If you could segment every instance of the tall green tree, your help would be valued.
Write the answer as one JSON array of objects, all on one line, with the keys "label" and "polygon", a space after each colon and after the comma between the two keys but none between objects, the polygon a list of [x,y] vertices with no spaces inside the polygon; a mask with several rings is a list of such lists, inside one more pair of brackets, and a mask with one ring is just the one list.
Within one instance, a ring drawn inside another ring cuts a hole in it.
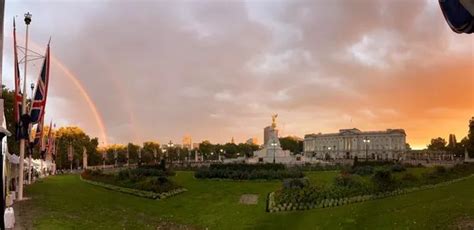
[{"label": "tall green tree", "polygon": [[132,164],[138,163],[139,159],[138,158],[138,153],[140,146],[132,143],[128,143],[129,159],[129,163]]},{"label": "tall green tree", "polygon": [[288,150],[294,154],[298,154],[302,152],[303,150],[303,141],[295,137],[288,136],[288,137],[279,138],[280,142],[280,144],[283,150]]},{"label": "tall green tree", "polygon": [[161,152],[160,145],[159,143],[152,141],[148,141],[143,143],[142,155],[142,159],[144,163],[154,163],[154,154],[155,150],[157,154],[157,163],[159,158],[160,159]]},{"label": "tall green tree", "polygon": [[10,90],[3,85],[2,86],[2,94],[4,101],[4,112],[6,120],[7,129],[12,133],[12,136],[8,137],[7,140],[8,149],[10,153],[19,155],[19,142],[15,138],[16,125],[14,119],[14,91]]},{"label": "tall green tree", "polygon": [[436,151],[442,150],[446,150],[446,147],[447,143],[445,139],[440,137],[432,139],[429,145],[426,147],[430,150],[438,150]]},{"label": "tall green tree", "polygon": [[202,142],[201,142],[199,146],[199,150],[202,154],[206,156],[210,155],[210,153],[215,151],[215,147],[210,141],[206,140]]},{"label": "tall green tree", "polygon": [[97,150],[98,144],[98,138],[90,138],[83,130],[78,127],[61,127],[55,132],[57,149],[56,164],[58,169],[69,169],[71,161],[68,158],[68,151],[69,145],[71,145],[74,153],[73,158],[73,168],[82,167],[83,147],[85,147],[87,151],[88,157],[88,165],[98,165],[102,163],[102,158],[99,154]]}]

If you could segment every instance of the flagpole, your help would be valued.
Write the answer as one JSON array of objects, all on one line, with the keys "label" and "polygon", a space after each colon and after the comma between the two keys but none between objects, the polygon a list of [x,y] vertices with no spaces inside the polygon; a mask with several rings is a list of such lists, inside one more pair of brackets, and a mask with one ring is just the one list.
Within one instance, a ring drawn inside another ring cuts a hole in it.
[{"label": "flagpole", "polygon": [[[31,144],[31,139],[30,135],[28,141],[26,144],[27,144],[29,148],[28,155],[28,175],[27,173],[28,179],[27,184],[31,184],[31,179],[32,175],[31,171],[32,167],[32,161],[33,147]],[[34,91],[33,93],[34,88],[34,84],[32,82],[31,85],[31,103],[33,103],[34,98]],[[31,130],[31,125],[30,123],[28,130]],[[30,134],[30,132],[27,133]],[[26,58],[25,59],[26,61]]]},{"label": "flagpole", "polygon": [[[27,71],[28,49],[29,24],[31,23],[31,16],[32,16],[29,12],[24,15],[25,16],[24,20],[26,25],[26,34],[25,47],[24,70],[23,95],[22,100],[22,115],[26,114],[26,102],[27,85],[26,87]],[[19,171],[19,175],[18,200],[23,200],[23,195],[24,173],[24,167],[25,145],[25,141],[27,137],[22,136],[20,140],[20,148]],[[24,130],[24,127],[21,128]],[[21,125],[24,126],[24,124]]]}]

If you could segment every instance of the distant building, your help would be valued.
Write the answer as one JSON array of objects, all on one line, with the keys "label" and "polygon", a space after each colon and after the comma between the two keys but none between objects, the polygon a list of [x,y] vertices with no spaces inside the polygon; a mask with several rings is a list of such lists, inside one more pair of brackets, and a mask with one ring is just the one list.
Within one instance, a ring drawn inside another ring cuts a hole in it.
[{"label": "distant building", "polygon": [[305,135],[304,142],[304,152],[306,157],[315,157],[318,159],[333,159],[352,158],[356,156],[360,159],[365,159],[366,157],[370,159],[399,159],[406,149],[406,132],[402,129],[388,129],[384,131],[361,131],[358,129],[354,128],[352,129],[341,129],[338,133],[320,134],[311,134]]},{"label": "distant building", "polygon": [[254,137],[250,138],[246,141],[246,144],[253,145],[258,145],[258,138]]},{"label": "distant building", "polygon": [[191,149],[192,147],[192,139],[190,135],[185,135],[183,138],[182,143],[182,147],[184,148]]}]

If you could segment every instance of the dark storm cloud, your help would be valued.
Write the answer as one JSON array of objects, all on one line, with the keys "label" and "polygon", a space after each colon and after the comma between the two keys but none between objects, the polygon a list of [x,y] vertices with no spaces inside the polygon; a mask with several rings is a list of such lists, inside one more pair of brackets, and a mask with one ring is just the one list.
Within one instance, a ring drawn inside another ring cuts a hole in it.
[{"label": "dark storm cloud", "polygon": [[[82,82],[103,116],[111,142],[142,141],[151,139],[180,141],[182,134],[189,133],[197,140],[228,141],[233,136],[242,141],[248,137],[261,135],[261,130],[268,122],[270,114],[279,113],[282,133],[302,135],[308,132],[331,131],[352,126],[367,129],[406,128],[410,139],[420,145],[433,135],[443,135],[447,132],[463,133],[465,120],[473,113],[473,92],[468,90],[469,83],[473,83],[473,43],[469,38],[452,34],[447,27],[437,5],[426,1],[391,0],[387,1],[322,1],[71,1],[17,2],[7,5],[8,15],[21,14],[28,8],[34,15],[34,33],[37,39],[43,41],[52,33],[54,53]],[[82,124],[89,132],[98,133],[95,121],[75,88],[59,71],[53,91],[51,108],[64,124]],[[452,131],[443,126],[424,133],[416,127],[431,118],[445,121],[456,118],[459,122],[449,121]],[[457,95],[467,100],[453,102],[443,98],[455,91]],[[69,103],[76,105],[72,110],[63,108]]]}]

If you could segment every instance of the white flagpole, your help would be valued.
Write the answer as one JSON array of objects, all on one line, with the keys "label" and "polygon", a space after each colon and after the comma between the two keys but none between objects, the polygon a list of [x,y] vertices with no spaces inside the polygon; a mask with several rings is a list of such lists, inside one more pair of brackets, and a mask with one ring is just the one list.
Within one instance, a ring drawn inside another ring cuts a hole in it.
[{"label": "white flagpole", "polygon": [[[26,32],[25,47],[24,70],[23,88],[22,107],[22,115],[25,115],[27,111],[26,112],[26,107],[27,85],[26,87],[27,71],[28,49],[29,24],[31,23],[31,16],[32,16],[29,12],[25,14],[25,16]],[[19,189],[18,200],[23,200],[23,195],[24,173],[24,167],[25,145],[25,139],[23,136],[20,140],[20,144],[19,175]]]}]

